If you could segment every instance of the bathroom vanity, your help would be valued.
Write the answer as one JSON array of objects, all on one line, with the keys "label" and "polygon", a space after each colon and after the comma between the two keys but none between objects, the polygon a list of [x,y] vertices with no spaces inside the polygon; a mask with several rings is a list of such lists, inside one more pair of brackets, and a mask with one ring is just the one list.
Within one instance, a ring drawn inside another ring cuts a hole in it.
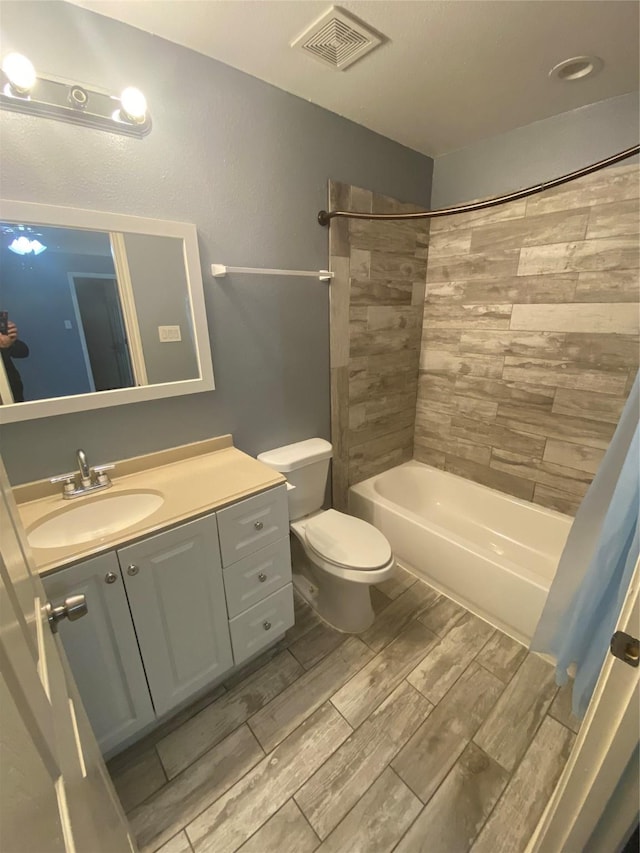
[{"label": "bathroom vanity", "polygon": [[114,485],[99,497],[65,501],[44,482],[16,488],[15,492],[27,537],[81,503],[92,504],[122,495],[154,493],[163,498],[161,507],[133,525],[81,543],[32,549],[49,599],[55,606],[71,595],[85,594],[89,613],[77,621],[62,621],[57,628],[102,752],[110,754],[211,686],[280,638],[294,621],[286,486],[283,477],[232,446],[230,435],[117,464]]}]

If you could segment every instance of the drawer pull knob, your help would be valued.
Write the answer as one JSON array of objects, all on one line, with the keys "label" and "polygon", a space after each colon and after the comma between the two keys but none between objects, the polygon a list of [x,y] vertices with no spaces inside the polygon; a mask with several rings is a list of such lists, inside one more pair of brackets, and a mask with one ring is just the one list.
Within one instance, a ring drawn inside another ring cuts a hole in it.
[{"label": "drawer pull knob", "polygon": [[117,579],[117,575],[116,574],[112,572],[108,572],[105,576],[105,581],[107,584],[111,584],[115,583]]},{"label": "drawer pull knob", "polygon": [[263,583],[267,580],[267,576],[264,572],[260,572],[258,575],[258,578],[261,583]]},{"label": "drawer pull knob", "polygon": [[127,571],[128,575],[133,576],[137,575],[139,571],[139,567],[136,564],[132,564],[127,567]]},{"label": "drawer pull knob", "polygon": [[261,521],[256,521],[254,524],[254,528],[259,531],[263,529],[263,522]]},{"label": "drawer pull knob", "polygon": [[265,620],[263,623],[263,627],[265,631],[266,631],[270,630],[271,626],[271,622],[269,620]]}]

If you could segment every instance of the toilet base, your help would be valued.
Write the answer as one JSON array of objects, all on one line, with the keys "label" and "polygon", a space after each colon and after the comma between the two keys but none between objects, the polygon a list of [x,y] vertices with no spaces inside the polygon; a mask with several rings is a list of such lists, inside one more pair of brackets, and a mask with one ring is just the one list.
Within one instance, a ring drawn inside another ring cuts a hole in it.
[{"label": "toilet base", "polygon": [[308,604],[317,612],[320,617],[332,627],[342,632],[355,634],[364,632],[372,625],[375,615],[371,604],[370,585],[365,583],[356,583],[335,577],[315,567],[309,559],[296,537],[291,536],[293,572],[293,582],[295,587]]}]

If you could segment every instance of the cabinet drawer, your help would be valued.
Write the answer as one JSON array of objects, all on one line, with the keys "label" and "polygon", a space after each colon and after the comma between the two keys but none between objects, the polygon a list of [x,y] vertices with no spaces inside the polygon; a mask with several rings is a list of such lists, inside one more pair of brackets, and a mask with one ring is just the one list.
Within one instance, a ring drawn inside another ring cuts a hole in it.
[{"label": "cabinet drawer", "polygon": [[291,583],[286,586],[235,618],[231,619],[229,623],[235,665],[239,664],[251,657],[268,645],[294,624],[293,591]]},{"label": "cabinet drawer", "polygon": [[288,535],[289,529],[288,506],[285,486],[283,485],[220,510],[217,514],[220,544],[223,565],[227,566],[264,547]]},{"label": "cabinet drawer", "polygon": [[224,569],[224,579],[228,613],[230,618],[234,617],[261,601],[285,585],[291,583],[291,563],[289,537],[287,536]]}]

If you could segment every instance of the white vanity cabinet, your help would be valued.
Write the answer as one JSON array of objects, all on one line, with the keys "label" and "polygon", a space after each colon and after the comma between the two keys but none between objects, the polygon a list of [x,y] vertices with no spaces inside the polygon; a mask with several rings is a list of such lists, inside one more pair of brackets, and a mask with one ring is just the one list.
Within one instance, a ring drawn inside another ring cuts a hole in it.
[{"label": "white vanity cabinet", "polygon": [[233,667],[215,513],[148,538],[117,551],[153,703],[157,714],[161,716]]},{"label": "white vanity cabinet", "polygon": [[60,623],[59,632],[89,717],[103,752],[112,752],[155,721],[222,678],[225,674],[276,641],[294,623],[286,486],[277,486],[224,508],[42,577],[48,597],[56,605],[69,595],[85,593],[89,613],[77,621]]},{"label": "white vanity cabinet", "polygon": [[153,721],[155,717],[116,554],[109,552],[42,578],[49,600],[58,603],[70,594],[85,594],[88,607],[88,616],[73,622],[61,621],[58,630],[88,716],[102,751],[107,752],[130,738]]}]

